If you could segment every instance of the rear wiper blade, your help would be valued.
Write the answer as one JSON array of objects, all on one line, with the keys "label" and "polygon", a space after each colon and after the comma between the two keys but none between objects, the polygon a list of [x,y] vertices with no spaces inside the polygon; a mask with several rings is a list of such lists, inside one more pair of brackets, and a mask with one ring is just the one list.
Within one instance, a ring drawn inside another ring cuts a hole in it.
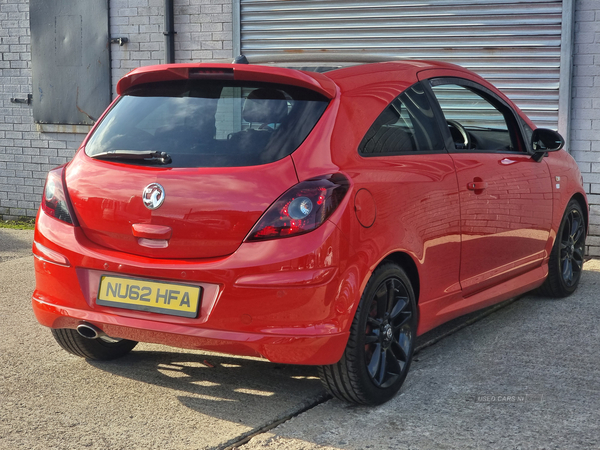
[{"label": "rear wiper blade", "polygon": [[146,151],[124,150],[108,150],[110,151],[101,152],[90,156],[96,159],[111,159],[134,160],[144,160],[150,162],[157,162],[163,164],[168,164],[173,161],[168,153],[159,151]]}]

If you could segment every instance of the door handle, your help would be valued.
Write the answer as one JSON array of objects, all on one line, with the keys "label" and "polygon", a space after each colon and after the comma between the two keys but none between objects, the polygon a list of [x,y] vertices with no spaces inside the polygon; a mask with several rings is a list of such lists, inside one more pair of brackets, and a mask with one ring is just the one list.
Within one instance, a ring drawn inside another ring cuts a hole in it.
[{"label": "door handle", "polygon": [[474,190],[474,191],[487,189],[488,185],[487,182],[479,181],[472,181],[467,184],[467,188],[470,190]]}]

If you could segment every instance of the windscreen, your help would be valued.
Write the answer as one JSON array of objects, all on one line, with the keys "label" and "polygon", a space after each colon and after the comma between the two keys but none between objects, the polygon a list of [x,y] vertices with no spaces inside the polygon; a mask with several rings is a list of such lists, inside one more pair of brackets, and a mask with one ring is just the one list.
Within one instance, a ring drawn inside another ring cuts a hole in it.
[{"label": "windscreen", "polygon": [[127,159],[127,152],[167,152],[170,158],[160,163],[171,167],[224,167],[258,165],[274,162],[292,153],[307,137],[327,107],[329,101],[323,96],[310,90],[287,85],[209,80],[188,80],[144,84],[133,87],[123,94],[99,125],[87,143],[85,152],[88,156],[100,158],[111,152],[119,153],[119,162],[142,165],[152,162],[136,158]]}]

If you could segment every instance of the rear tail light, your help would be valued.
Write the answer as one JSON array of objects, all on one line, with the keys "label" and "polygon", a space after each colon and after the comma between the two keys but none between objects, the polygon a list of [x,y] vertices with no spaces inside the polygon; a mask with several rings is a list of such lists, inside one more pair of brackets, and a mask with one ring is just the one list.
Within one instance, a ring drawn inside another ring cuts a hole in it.
[{"label": "rear tail light", "polygon": [[73,219],[69,209],[67,193],[65,192],[62,176],[64,168],[60,167],[50,171],[47,177],[42,202],[42,208],[45,213],[50,216],[67,223],[73,224]]},{"label": "rear tail light", "polygon": [[309,232],[317,228],[327,220],[340,204],[348,190],[349,182],[347,178],[340,174],[335,174],[305,181],[292,187],[275,202],[270,207],[254,227],[248,236],[246,241],[256,241],[295,236]]}]

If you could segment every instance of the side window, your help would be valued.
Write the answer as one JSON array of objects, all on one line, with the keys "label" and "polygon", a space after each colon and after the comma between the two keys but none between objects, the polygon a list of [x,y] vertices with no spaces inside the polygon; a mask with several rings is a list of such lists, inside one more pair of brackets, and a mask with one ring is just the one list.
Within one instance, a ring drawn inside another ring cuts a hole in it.
[{"label": "side window", "polygon": [[473,88],[456,84],[438,84],[434,82],[432,88],[434,94],[445,117],[456,150],[505,151],[524,151],[519,134],[519,129],[515,117],[510,108],[495,100],[490,96]]},{"label": "side window", "polygon": [[417,153],[444,151],[444,142],[437,125],[431,106],[421,85],[417,84],[409,88],[394,100],[380,115],[375,121],[365,135],[359,146],[359,153],[365,156],[377,156],[394,154]]}]

